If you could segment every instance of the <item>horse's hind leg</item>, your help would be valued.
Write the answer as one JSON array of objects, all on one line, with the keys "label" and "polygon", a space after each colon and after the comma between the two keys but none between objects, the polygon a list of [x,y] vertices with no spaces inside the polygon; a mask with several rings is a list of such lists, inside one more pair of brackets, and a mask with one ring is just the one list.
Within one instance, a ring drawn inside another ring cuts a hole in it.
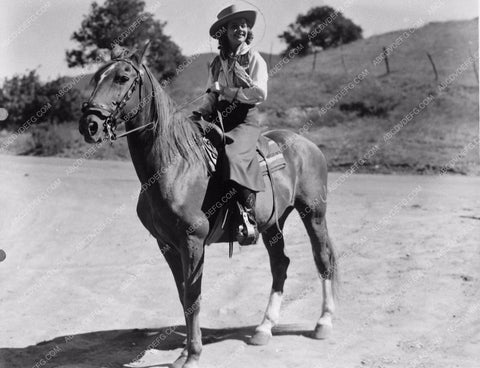
[{"label": "horse's hind leg", "polygon": [[332,317],[335,310],[335,306],[333,292],[333,286],[336,276],[336,261],[334,249],[330,239],[328,233],[325,215],[325,205],[319,200],[309,205],[301,206],[296,206],[299,211],[302,220],[305,226],[310,239],[315,263],[322,282],[323,296],[323,301],[321,315],[316,325],[314,332],[313,337],[320,339],[327,338],[330,334],[332,330]]},{"label": "horse's hind leg", "polygon": [[[287,271],[290,261],[284,252],[284,241],[282,233],[278,229],[275,224],[261,234],[269,255],[271,271],[273,279],[272,288],[267,306],[262,323],[256,328],[255,333],[250,340],[250,344],[257,345],[266,345],[272,336],[271,330],[279,321],[281,303],[282,301],[284,284],[287,277]],[[283,229],[285,215],[280,223],[281,228]]]}]

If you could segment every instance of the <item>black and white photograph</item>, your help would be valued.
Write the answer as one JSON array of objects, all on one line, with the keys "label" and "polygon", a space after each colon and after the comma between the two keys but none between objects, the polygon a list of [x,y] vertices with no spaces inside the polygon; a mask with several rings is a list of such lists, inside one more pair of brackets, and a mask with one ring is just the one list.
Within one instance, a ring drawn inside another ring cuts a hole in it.
[{"label": "black and white photograph", "polygon": [[479,0],[0,0],[0,368],[480,368],[480,239]]}]

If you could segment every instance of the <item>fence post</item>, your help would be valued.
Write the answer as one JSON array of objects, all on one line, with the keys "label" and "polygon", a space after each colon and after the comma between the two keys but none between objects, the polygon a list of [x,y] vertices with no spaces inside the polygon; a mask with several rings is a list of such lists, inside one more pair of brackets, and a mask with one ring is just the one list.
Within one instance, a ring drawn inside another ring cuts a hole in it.
[{"label": "fence post", "polygon": [[479,81],[479,77],[477,67],[477,60],[472,53],[471,49],[469,49],[469,52],[470,56],[473,60],[473,69],[476,77],[477,83],[478,85]]},{"label": "fence post", "polygon": [[390,70],[388,56],[386,48],[387,47],[383,47],[383,52],[386,68],[386,73],[387,75],[390,74]]},{"label": "fence post", "polygon": [[312,66],[312,73],[315,70],[316,66],[317,50],[318,49],[314,48],[314,56]]},{"label": "fence post", "polygon": [[345,62],[343,52],[341,55],[341,59],[342,65],[346,74],[348,75],[348,70],[347,70]]},{"label": "fence post", "polygon": [[429,52],[426,52],[428,58],[432,66],[435,76],[435,81],[438,82],[438,74],[435,64],[431,55]]}]

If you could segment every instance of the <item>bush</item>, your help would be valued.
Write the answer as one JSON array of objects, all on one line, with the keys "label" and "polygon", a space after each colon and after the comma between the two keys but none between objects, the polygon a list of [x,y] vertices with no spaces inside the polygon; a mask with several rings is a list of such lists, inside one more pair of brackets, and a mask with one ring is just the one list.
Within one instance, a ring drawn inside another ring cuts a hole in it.
[{"label": "bush", "polygon": [[31,128],[31,137],[32,147],[30,151],[25,153],[40,156],[52,156],[59,155],[67,146],[71,137],[71,132],[70,128],[66,129],[62,129],[57,123],[42,123]]},{"label": "bush", "polygon": [[33,125],[47,121],[59,123],[70,120],[76,119],[79,115],[81,104],[81,96],[79,91],[74,87],[74,83],[68,78],[64,77],[45,83],[41,83],[36,70],[33,70],[24,75],[15,75],[11,78],[5,79],[0,94],[0,106],[5,108],[9,114],[5,123],[7,127],[17,130],[17,128],[24,127],[20,130],[27,130]]}]

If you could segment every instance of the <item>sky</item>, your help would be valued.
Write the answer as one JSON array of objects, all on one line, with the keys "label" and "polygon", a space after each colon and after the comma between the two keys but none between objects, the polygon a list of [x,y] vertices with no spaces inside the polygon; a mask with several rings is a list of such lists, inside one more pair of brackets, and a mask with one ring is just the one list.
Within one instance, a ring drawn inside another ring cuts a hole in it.
[{"label": "sky", "polygon": [[[208,36],[209,27],[214,22],[219,11],[232,3],[255,9],[259,12],[254,29],[255,45],[259,51],[278,53],[284,49],[286,45],[277,37],[301,13],[306,13],[311,7],[327,5],[337,9],[342,7],[344,15],[363,28],[365,37],[390,31],[409,28],[420,20],[424,22],[471,19],[478,16],[478,0],[292,0],[170,0],[146,0],[146,10],[155,14],[155,19],[168,22],[164,30],[181,49],[185,56],[203,52],[216,52],[217,42]],[[83,70],[68,68],[65,59],[65,50],[77,47],[71,39],[73,32],[79,29],[82,19],[89,11],[92,0],[0,0],[0,81],[15,74],[21,74],[36,68],[43,80],[50,80],[62,75],[78,76]],[[104,0],[96,0],[101,4]]]}]

